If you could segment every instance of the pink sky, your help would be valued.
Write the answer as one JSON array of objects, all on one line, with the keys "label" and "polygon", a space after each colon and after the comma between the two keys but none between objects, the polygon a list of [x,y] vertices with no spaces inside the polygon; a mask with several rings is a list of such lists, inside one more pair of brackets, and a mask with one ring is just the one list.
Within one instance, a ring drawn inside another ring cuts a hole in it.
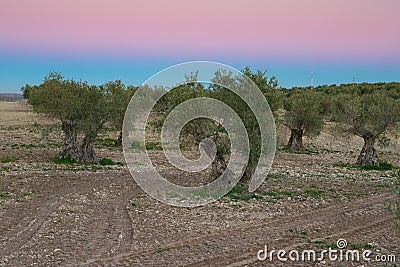
[{"label": "pink sky", "polygon": [[228,57],[260,58],[267,57],[285,58],[294,60],[312,57],[321,60],[329,60],[339,58],[343,60],[360,60],[377,59],[393,62],[400,62],[400,1],[396,0],[282,0],[276,1],[250,0],[206,0],[198,1],[176,0],[162,1],[148,0],[144,1],[126,0],[109,1],[105,0],[59,1],[49,0],[0,0],[0,48],[3,53],[44,53],[88,55],[159,57],[172,57],[180,55],[190,55],[199,57],[220,55]]}]

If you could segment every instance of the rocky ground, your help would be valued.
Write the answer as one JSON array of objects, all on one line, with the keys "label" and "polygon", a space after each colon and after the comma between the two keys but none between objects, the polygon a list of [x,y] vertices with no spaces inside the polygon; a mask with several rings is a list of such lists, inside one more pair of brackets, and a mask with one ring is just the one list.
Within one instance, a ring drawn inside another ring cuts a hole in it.
[{"label": "rocky ground", "polygon": [[[319,252],[330,247],[334,249],[338,239],[346,239],[347,249],[372,250],[372,257],[395,255],[400,262],[400,231],[394,227],[394,217],[385,207],[385,202],[394,200],[393,188],[396,180],[394,171],[368,171],[350,167],[342,163],[354,162],[362,144],[362,140],[347,137],[341,138],[333,135],[330,124],[319,138],[305,141],[311,150],[303,155],[278,151],[271,171],[264,183],[257,191],[257,197],[249,200],[237,199],[227,196],[214,203],[202,207],[192,208],[171,207],[151,198],[136,185],[128,170],[126,165],[55,164],[51,159],[60,147],[62,136],[57,122],[33,113],[26,103],[2,103],[0,110],[0,266],[244,266],[397,266],[392,262],[332,262],[327,260],[299,262],[282,262],[275,257],[273,261],[259,261],[256,253],[267,245],[270,250],[297,250],[314,249]],[[111,158],[115,162],[124,162],[122,152],[112,146],[111,138],[116,138],[116,133],[104,132],[100,137],[95,149],[101,157]],[[400,159],[400,143],[398,139],[388,148],[380,148],[380,157],[399,167]],[[150,153],[162,165],[161,151],[155,150]],[[165,170],[178,182],[186,177],[173,174],[173,170]],[[285,139],[285,131],[280,131],[281,139]]]}]

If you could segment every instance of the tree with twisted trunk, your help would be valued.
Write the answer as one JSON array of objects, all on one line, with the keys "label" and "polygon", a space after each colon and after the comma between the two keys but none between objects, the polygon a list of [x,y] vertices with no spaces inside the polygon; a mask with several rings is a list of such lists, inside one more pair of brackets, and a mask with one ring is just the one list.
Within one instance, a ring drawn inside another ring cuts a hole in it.
[{"label": "tree with twisted trunk", "polygon": [[44,79],[43,83],[37,86],[29,87],[28,103],[31,104],[35,112],[47,114],[50,117],[55,118],[61,121],[62,129],[64,133],[64,145],[57,155],[58,158],[69,158],[76,161],[79,157],[79,149],[77,144],[78,128],[82,119],[84,105],[83,100],[84,91],[83,88],[83,83],[70,80],[64,80],[63,76],[59,73],[51,72]]},{"label": "tree with twisted trunk", "polygon": [[[248,85],[248,81],[242,77],[235,77],[232,73],[221,71],[216,71],[212,80],[213,86],[211,97],[218,99],[231,107],[240,118],[246,129],[249,141],[250,149],[249,160],[242,177],[240,183],[244,186],[244,190],[248,190],[248,185],[256,169],[261,152],[261,148],[262,138],[259,124],[255,115],[252,110],[244,100],[230,90],[218,85],[222,84],[233,89],[236,86],[241,86],[245,88]],[[268,77],[267,70],[262,70],[252,71],[248,66],[241,72],[257,85],[268,102],[270,108],[274,115],[276,111],[280,108],[283,102],[283,96],[282,91],[278,89],[278,80],[274,77]],[[230,153],[230,143],[226,141],[227,136],[221,135],[216,140],[217,146],[221,151],[223,157],[216,157],[213,167],[226,166],[225,160]],[[216,176],[225,168],[221,168],[220,172],[211,172],[212,176]]]},{"label": "tree with twisted trunk", "polygon": [[310,137],[319,135],[323,127],[324,123],[323,118],[326,111],[324,104],[325,95],[308,89],[297,89],[299,90],[291,89],[294,90],[289,92],[284,102],[284,107],[285,111],[281,122],[290,129],[291,134],[286,148],[291,151],[301,152],[307,150],[303,142],[303,137],[306,135]]},{"label": "tree with twisted trunk", "polygon": [[[94,149],[94,143],[98,134],[103,128],[108,121],[121,126],[124,113],[131,94],[121,82],[109,83],[101,86],[89,85],[87,82],[70,80],[64,80],[61,74],[51,72],[44,80],[42,84],[32,87],[27,85],[23,88],[30,92],[26,94],[29,98],[27,102],[33,106],[34,111],[39,112],[60,120],[64,137],[64,145],[57,155],[58,158],[68,158],[72,160],[83,162],[99,162]],[[82,134],[83,138],[80,144],[78,144],[78,134]]]},{"label": "tree with twisted trunk", "polygon": [[343,129],[345,131],[360,137],[364,140],[364,145],[356,161],[356,165],[365,166],[370,165],[379,166],[379,161],[378,154],[375,145],[380,137],[384,136],[386,132],[400,121],[400,102],[389,96],[385,92],[375,91],[374,92],[360,95],[348,94],[343,94],[338,97],[336,102],[337,116],[338,122],[340,122]]}]

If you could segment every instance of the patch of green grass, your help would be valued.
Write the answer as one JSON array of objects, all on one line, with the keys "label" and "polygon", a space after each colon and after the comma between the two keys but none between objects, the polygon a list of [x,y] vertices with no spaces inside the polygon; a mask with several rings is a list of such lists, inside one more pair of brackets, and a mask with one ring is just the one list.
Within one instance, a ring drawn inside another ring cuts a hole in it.
[{"label": "patch of green grass", "polygon": [[9,196],[11,194],[8,192],[0,192],[0,198],[4,198]]},{"label": "patch of green grass", "polygon": [[97,147],[115,147],[115,145],[116,139],[110,138],[98,138],[96,141]]},{"label": "patch of green grass", "polygon": [[102,158],[99,162],[99,164],[103,166],[108,165],[123,165],[123,163],[119,162],[115,162],[112,160],[108,158]]},{"label": "patch of green grass", "polygon": [[163,150],[162,146],[160,142],[146,142],[146,150]]},{"label": "patch of green grass", "polygon": [[373,165],[361,166],[360,168],[364,170],[380,170],[378,171],[392,170],[396,168],[396,167],[392,165],[392,164],[385,161],[381,161],[378,166]]},{"label": "patch of green grass", "polygon": [[91,167],[91,171],[94,172],[95,172],[99,169],[98,168],[96,165],[92,165]]},{"label": "patch of green grass", "polygon": [[247,201],[253,199],[261,199],[264,197],[259,195],[258,194],[246,192],[244,184],[238,183],[235,187],[231,189],[227,195],[230,199],[235,200],[242,200]]},{"label": "patch of green grass", "polygon": [[102,158],[101,160],[100,158],[99,164],[104,166],[105,165],[114,165],[114,164],[113,160],[112,160],[108,158]]},{"label": "patch of green grass", "polygon": [[369,250],[371,250],[375,247],[373,245],[369,243],[365,243],[363,246],[363,248]]},{"label": "patch of green grass", "polygon": [[239,184],[238,184],[230,190],[229,193],[238,193],[238,194],[246,192],[245,191],[245,189],[243,185]]},{"label": "patch of green grass", "polygon": [[307,231],[302,231],[301,230],[300,235],[305,236],[309,235],[308,234]]},{"label": "patch of green grass", "polygon": [[168,246],[165,247],[156,249],[157,254],[158,253],[161,253],[167,251],[169,251],[171,248]]},{"label": "patch of green grass", "polygon": [[137,204],[134,202],[132,202],[131,205],[133,207],[137,207]]},{"label": "patch of green grass", "polygon": [[325,192],[324,190],[310,189],[304,191],[304,195],[307,197],[320,198]]},{"label": "patch of green grass", "polygon": [[77,163],[76,161],[71,159],[69,155],[68,156],[64,158],[60,158],[56,157],[51,160],[56,164],[73,164]]},{"label": "patch of green grass", "polygon": [[17,157],[13,157],[5,156],[6,157],[1,157],[0,160],[1,163],[8,163],[17,161],[18,159]]}]

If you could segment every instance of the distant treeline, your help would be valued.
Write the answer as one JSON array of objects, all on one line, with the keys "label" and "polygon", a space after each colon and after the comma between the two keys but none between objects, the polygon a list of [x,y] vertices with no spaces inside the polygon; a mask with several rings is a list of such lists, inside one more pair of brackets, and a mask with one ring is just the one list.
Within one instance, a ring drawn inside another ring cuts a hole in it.
[{"label": "distant treeline", "polygon": [[360,95],[377,91],[385,91],[390,95],[395,98],[400,98],[400,82],[385,82],[369,83],[363,82],[365,83],[358,83],[342,84],[338,85],[334,84],[330,85],[321,85],[313,87],[310,86],[306,87],[292,87],[291,89],[281,88],[286,91],[301,89],[310,89],[332,95],[337,95],[341,93],[354,93]]},{"label": "distant treeline", "polygon": [[22,94],[12,93],[0,93],[0,101],[11,102],[24,101]]}]

